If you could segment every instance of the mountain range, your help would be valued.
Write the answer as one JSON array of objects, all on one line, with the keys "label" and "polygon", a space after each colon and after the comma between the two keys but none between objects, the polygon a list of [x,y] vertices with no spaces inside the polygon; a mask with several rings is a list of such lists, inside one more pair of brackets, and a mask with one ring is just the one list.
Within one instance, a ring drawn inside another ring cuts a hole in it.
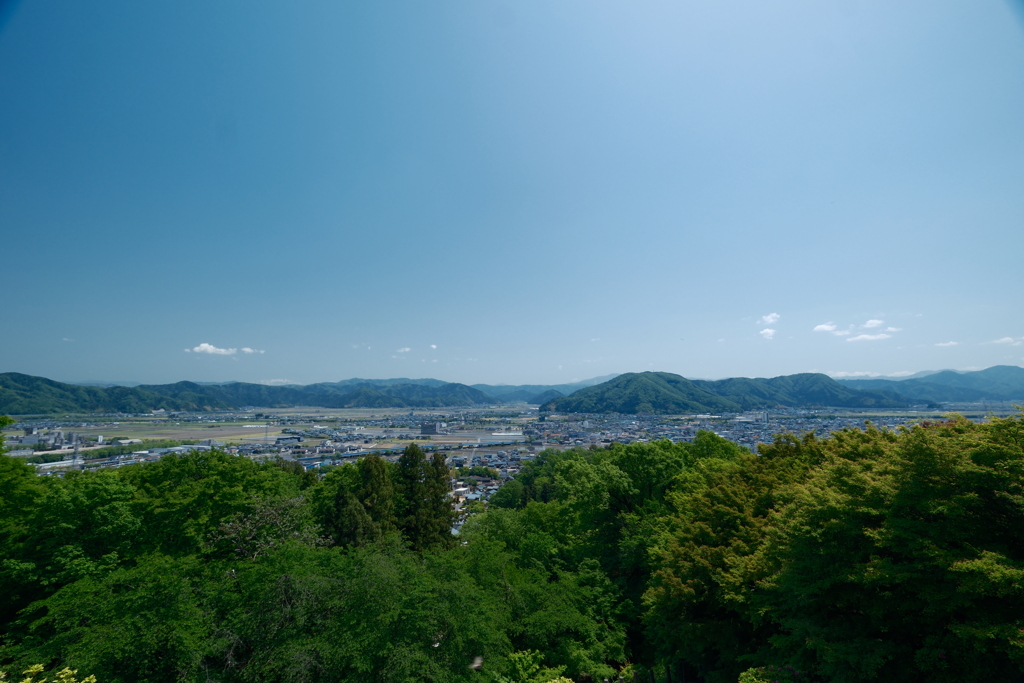
[{"label": "mountain range", "polygon": [[776,407],[900,408],[922,403],[997,401],[1024,401],[1024,367],[996,366],[977,372],[939,371],[901,379],[833,379],[824,374],[806,373],[769,378],[736,378],[720,380],[690,380],[675,374],[660,372],[626,373],[559,385],[467,385],[428,378],[354,379],[305,385],[272,386],[242,382],[214,383],[181,382],[163,385],[111,386],[81,386],[18,373],[0,373],[0,415],[111,412],[137,413],[160,409],[175,411],[230,410],[248,406],[276,408],[299,406],[334,408],[409,408],[475,406],[525,402],[561,412],[678,414],[682,413],[727,412]]},{"label": "mountain range", "polygon": [[2,373],[0,377],[0,414],[37,414],[103,412],[137,413],[160,409],[175,411],[223,410],[251,406],[277,408],[299,406],[334,408],[366,407],[371,408],[442,407],[483,405],[496,403],[494,398],[467,385],[431,380],[403,383],[390,381],[348,381],[297,386],[272,386],[239,382],[213,385],[185,382],[163,385],[141,385],[134,387],[102,387],[73,385],[18,373]]},{"label": "mountain range", "polygon": [[941,403],[946,402],[1024,401],[1024,367],[1001,365],[974,372],[962,372],[947,370],[931,373],[920,373],[916,376],[904,379],[839,379],[839,383],[851,389],[860,390],[892,392],[911,402]]}]

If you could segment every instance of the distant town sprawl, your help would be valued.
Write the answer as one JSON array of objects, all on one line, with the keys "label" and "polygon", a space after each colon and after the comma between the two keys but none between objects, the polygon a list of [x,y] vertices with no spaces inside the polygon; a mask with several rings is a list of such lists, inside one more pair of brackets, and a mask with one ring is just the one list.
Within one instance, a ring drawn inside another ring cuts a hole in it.
[{"label": "distant town sprawl", "polygon": [[[530,408],[522,410],[466,410],[455,412],[372,414],[355,417],[337,413],[304,414],[236,412],[177,413],[162,415],[125,415],[57,420],[47,418],[25,419],[9,428],[5,438],[11,455],[30,458],[46,469],[66,467],[77,457],[76,466],[118,466],[181,450],[219,447],[239,456],[295,458],[310,468],[371,452],[397,457],[408,441],[421,440],[426,450],[458,451],[467,449],[480,453],[487,466],[508,464],[495,459],[498,450],[510,448],[528,455],[547,448],[585,447],[656,440],[691,441],[699,430],[707,430],[752,450],[781,433],[826,435],[840,429],[864,426],[867,421],[880,428],[891,429],[934,417],[938,414],[894,411],[878,414],[828,410],[783,409],[719,415],[603,415],[549,414]],[[155,440],[176,440],[176,444],[156,448]],[[187,438],[206,434],[201,428],[215,429],[208,439]]]}]

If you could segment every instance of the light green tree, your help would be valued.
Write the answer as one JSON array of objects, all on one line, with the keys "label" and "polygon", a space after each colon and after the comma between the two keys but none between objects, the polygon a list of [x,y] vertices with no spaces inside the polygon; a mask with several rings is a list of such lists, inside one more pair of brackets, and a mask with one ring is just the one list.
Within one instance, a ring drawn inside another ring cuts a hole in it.
[{"label": "light green tree", "polygon": [[[66,668],[54,673],[54,678],[52,683],[96,683],[96,677],[91,675],[79,681],[76,677],[77,670]],[[44,668],[42,665],[33,665],[23,672],[27,676],[18,683],[45,683],[51,679],[35,677],[44,672]],[[0,682],[7,682],[6,672],[0,672]]]}]

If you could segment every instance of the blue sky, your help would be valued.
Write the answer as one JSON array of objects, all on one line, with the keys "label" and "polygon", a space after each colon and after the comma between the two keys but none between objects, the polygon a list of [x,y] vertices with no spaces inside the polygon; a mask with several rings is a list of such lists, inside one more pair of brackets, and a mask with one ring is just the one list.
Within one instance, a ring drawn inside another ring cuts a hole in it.
[{"label": "blue sky", "polygon": [[888,374],[1024,363],[1024,20],[1007,1],[501,2],[250,3],[237,1],[156,3],[23,0],[0,11],[0,230],[5,288],[0,368],[70,381],[328,381],[351,377],[429,376],[468,383],[556,383],[611,373],[656,369],[692,377],[769,376],[805,371]]}]

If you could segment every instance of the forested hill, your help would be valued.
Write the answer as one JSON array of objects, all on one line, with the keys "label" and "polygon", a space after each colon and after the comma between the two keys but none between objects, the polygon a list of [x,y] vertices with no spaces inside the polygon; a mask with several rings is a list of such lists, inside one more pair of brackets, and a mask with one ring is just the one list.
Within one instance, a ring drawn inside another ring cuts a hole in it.
[{"label": "forested hill", "polygon": [[442,383],[438,386],[423,384],[330,383],[279,387],[239,382],[219,385],[201,385],[189,381],[166,385],[143,385],[135,387],[84,387],[18,373],[2,373],[0,377],[0,414],[35,414],[109,412],[138,413],[157,409],[198,411],[234,409],[247,406],[273,407],[314,406],[333,408],[436,407],[492,404],[496,400],[474,388],[459,383]]},{"label": "forested hill", "polygon": [[625,373],[608,382],[578,391],[567,397],[555,399],[543,405],[545,409],[563,412],[608,413],[634,414],[639,413],[666,414],[712,412],[734,412],[765,407],[810,407],[817,406],[871,408],[903,408],[907,402],[899,396],[882,392],[860,391],[845,387],[824,374],[807,373],[764,379],[739,378],[715,381],[690,380],[675,374],[661,372]]},{"label": "forested hill", "polygon": [[945,402],[1024,401],[1024,367],[1002,365],[972,372],[943,371],[912,379],[843,379],[838,381],[843,385],[856,390],[889,391],[900,395],[912,402]]}]

